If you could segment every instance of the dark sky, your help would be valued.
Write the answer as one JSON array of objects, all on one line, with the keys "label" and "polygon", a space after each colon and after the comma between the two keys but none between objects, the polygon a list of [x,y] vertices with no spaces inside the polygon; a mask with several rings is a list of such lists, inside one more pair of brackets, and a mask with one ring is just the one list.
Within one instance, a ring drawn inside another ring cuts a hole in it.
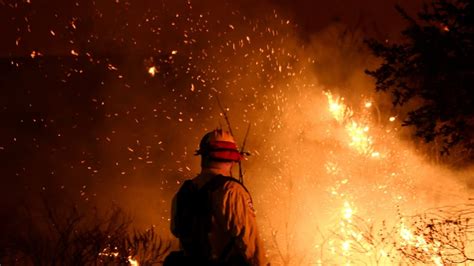
[{"label": "dark sky", "polygon": [[414,15],[421,5],[421,1],[400,0],[402,1],[350,0],[318,1],[304,0],[300,1],[278,0],[272,1],[280,6],[283,10],[287,10],[301,27],[303,32],[316,32],[336,21],[340,21],[350,27],[355,27],[357,26],[366,28],[369,33],[386,35],[385,37],[398,33],[401,28],[404,24],[394,7],[396,5],[400,5],[410,14]]},{"label": "dark sky", "polygon": [[[48,54],[68,54],[71,43],[67,44],[70,40],[73,23],[80,24],[82,29],[75,30],[74,35],[84,34],[97,25],[97,19],[108,14],[120,16],[126,13],[128,19],[137,20],[148,13],[167,6],[170,10],[179,6],[179,2],[169,1],[141,1],[131,4],[126,1],[111,1],[101,2],[87,1],[31,0],[17,1],[1,0],[0,5],[0,22],[5,26],[0,29],[3,40],[0,45],[0,51],[3,56],[11,55],[18,56],[29,55],[32,49],[40,50]],[[411,14],[415,14],[417,9],[421,6],[421,1],[403,0],[399,1],[353,0],[320,1],[304,0],[297,1],[283,0],[249,1],[245,0],[231,1],[227,4],[217,4],[223,2],[202,1],[201,5],[205,8],[218,10],[222,5],[230,5],[247,15],[256,17],[275,8],[279,14],[291,18],[293,23],[297,24],[303,38],[315,33],[336,22],[341,22],[349,27],[362,29],[370,35],[383,38],[395,36],[404,24],[394,7],[397,4],[403,7]],[[111,28],[109,33],[119,30],[112,25],[121,19],[114,16],[106,22]],[[117,6],[123,5],[123,9]],[[55,36],[50,32],[54,32]]]}]

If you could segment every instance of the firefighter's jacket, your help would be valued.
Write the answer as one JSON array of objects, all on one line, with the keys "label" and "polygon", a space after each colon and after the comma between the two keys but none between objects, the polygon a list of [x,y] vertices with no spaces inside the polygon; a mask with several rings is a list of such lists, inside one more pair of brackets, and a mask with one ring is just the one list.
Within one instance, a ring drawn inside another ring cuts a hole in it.
[{"label": "firefighter's jacket", "polygon": [[[212,220],[211,229],[209,233],[209,240],[211,247],[211,255],[212,259],[218,259],[229,245],[234,240],[233,247],[230,253],[243,255],[251,265],[259,266],[264,264],[264,252],[259,237],[256,220],[256,215],[251,197],[247,190],[239,182],[227,181],[224,185],[212,192]],[[175,235],[175,223],[174,223],[176,212],[176,195],[172,203],[171,230]]]}]

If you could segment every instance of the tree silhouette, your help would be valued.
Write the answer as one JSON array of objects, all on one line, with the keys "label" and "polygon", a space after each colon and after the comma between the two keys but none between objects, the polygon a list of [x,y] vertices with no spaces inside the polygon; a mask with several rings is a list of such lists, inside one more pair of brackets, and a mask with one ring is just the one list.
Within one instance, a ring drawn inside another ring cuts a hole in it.
[{"label": "tree silhouette", "polygon": [[403,40],[399,43],[393,43],[371,39],[366,41],[369,47],[375,56],[384,61],[376,70],[366,70],[367,74],[375,78],[376,82],[376,90],[391,93],[394,107],[403,107],[407,111],[407,115],[403,122],[403,126],[412,126],[416,129],[415,134],[427,142],[441,143],[439,151],[443,154],[447,154],[455,147],[462,150],[467,159],[473,160],[474,136],[474,43],[474,4],[468,0],[434,0],[429,4],[425,4],[417,18],[410,17],[400,6],[396,7],[400,14],[410,23],[402,32]]}]

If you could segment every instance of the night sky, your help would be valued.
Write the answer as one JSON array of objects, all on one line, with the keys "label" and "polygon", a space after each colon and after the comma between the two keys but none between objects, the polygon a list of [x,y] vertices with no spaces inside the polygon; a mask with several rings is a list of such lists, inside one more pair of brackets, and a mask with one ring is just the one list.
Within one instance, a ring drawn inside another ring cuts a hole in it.
[{"label": "night sky", "polygon": [[[321,91],[328,89],[341,94],[350,102],[358,102],[369,97],[380,101],[379,119],[388,120],[394,113],[385,97],[375,95],[372,80],[363,73],[364,69],[376,66],[378,61],[370,56],[362,41],[367,37],[399,41],[399,32],[405,24],[393,7],[397,2],[413,15],[420,6],[420,1],[310,1],[275,0],[271,1],[126,1],[122,0],[88,1],[32,0],[18,1],[0,0],[0,88],[0,158],[2,169],[0,188],[2,199],[0,206],[3,228],[15,228],[18,219],[16,212],[20,206],[37,204],[40,194],[60,204],[71,202],[82,205],[107,207],[114,203],[133,214],[137,228],[155,225],[167,232],[169,200],[184,179],[193,177],[199,170],[199,159],[193,155],[203,134],[219,126],[227,127],[216,102],[216,94],[228,110],[234,132],[240,144],[248,123],[252,125],[247,148],[253,155],[243,163],[248,176],[247,184],[254,193],[257,207],[266,205],[273,190],[284,191],[277,184],[284,179],[285,188],[299,185],[299,181],[286,180],[287,173],[297,172],[310,188],[328,192],[323,186],[331,184],[335,179],[309,181],[311,174],[322,175],[323,167],[311,166],[335,156],[344,146],[330,141],[329,130],[340,133],[322,110],[325,104]],[[396,182],[391,179],[385,184],[401,187],[420,188],[418,181]],[[372,177],[353,183],[362,188],[366,182],[381,184]],[[306,119],[313,105],[318,108],[311,115],[317,123]],[[405,181],[413,177],[409,170],[403,170]],[[382,173],[391,172],[368,162]],[[404,153],[395,157],[406,161]],[[307,154],[317,154],[314,161]]]}]

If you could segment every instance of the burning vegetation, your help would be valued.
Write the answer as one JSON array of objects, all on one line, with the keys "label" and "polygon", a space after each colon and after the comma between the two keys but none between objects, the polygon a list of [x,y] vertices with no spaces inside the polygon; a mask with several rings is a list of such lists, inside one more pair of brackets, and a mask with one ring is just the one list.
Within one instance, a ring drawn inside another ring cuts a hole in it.
[{"label": "burning vegetation", "polygon": [[[1,134],[0,151],[5,173],[0,193],[9,198],[1,204],[9,218],[2,223],[3,232],[20,232],[1,240],[0,264],[104,265],[109,264],[157,265],[175,243],[168,238],[170,198],[183,181],[194,176],[199,168],[199,161],[192,156],[202,134],[225,123],[224,115],[217,103],[218,96],[232,123],[236,140],[243,140],[248,124],[252,125],[246,147],[252,155],[243,163],[246,185],[252,192],[269,260],[275,265],[359,265],[472,263],[474,259],[474,207],[472,203],[472,171],[454,172],[430,160],[433,153],[411,144],[410,132],[400,126],[404,112],[392,108],[387,95],[375,94],[373,81],[364,74],[364,69],[378,65],[362,41],[366,29],[334,23],[304,39],[300,38],[301,28],[277,6],[266,3],[245,10],[236,3],[209,1],[169,1],[143,4],[126,1],[88,1],[71,3],[55,2],[62,11],[45,8],[35,1],[12,2],[0,0],[0,7],[9,11],[9,18],[15,23],[14,38],[7,40],[9,55],[2,59],[0,83],[6,97],[0,97],[1,116],[5,127]],[[22,215],[13,211],[20,202],[35,202],[38,194],[48,199],[48,205],[34,207]],[[57,203],[71,197],[75,207],[61,209]],[[102,212],[112,202],[121,208]],[[19,229],[18,219],[24,219],[28,226]],[[130,210],[132,219],[119,209]]]}]

